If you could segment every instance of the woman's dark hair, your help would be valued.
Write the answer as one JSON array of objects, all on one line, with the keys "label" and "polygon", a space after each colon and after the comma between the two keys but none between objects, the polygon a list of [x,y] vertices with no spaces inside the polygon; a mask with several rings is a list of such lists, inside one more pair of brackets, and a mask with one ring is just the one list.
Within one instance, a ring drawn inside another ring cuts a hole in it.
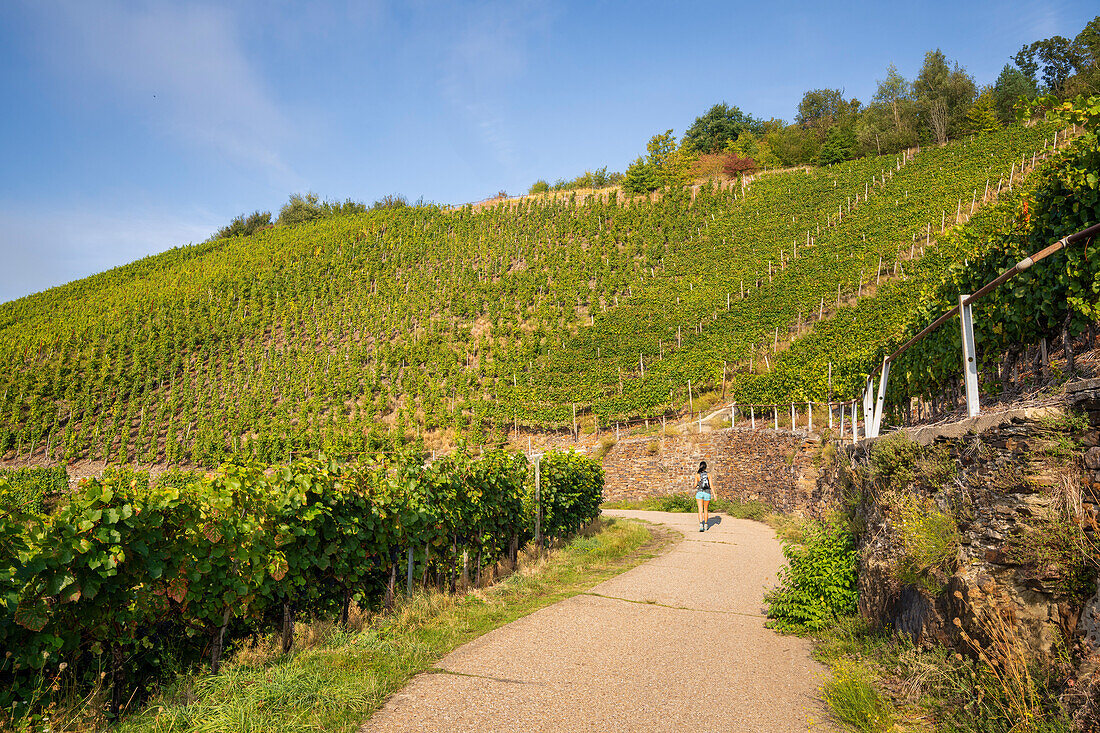
[{"label": "woman's dark hair", "polygon": [[697,473],[702,473],[706,471],[707,469],[707,465],[705,461],[701,461],[699,465],[699,467]]}]

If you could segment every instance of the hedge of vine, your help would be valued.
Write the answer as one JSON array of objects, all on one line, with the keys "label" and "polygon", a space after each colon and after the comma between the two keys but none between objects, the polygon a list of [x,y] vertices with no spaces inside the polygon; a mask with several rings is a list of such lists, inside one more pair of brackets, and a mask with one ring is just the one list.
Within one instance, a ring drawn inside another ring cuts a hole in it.
[{"label": "hedge of vine", "polygon": [[[459,572],[474,573],[516,550],[532,536],[534,520],[533,471],[524,455],[490,450],[477,458],[459,453],[425,466],[416,455],[346,465],[320,458],[264,470],[261,466],[227,464],[207,478],[149,483],[144,476],[123,470],[83,482],[67,501],[47,515],[5,499],[14,488],[0,477],[0,647],[10,654],[0,662],[0,710],[28,701],[42,673],[51,678],[62,670],[78,683],[92,681],[101,670],[110,672],[116,704],[171,656],[193,662],[204,654],[216,668],[223,644],[237,633],[257,632],[296,614],[345,614],[349,603],[373,604],[404,577],[410,549],[415,581],[453,585]],[[554,537],[576,529],[598,515],[604,476],[598,462],[575,454],[551,452],[543,457],[541,485],[543,533]]]},{"label": "hedge of vine", "polygon": [[43,507],[43,498],[53,495],[62,495],[69,489],[69,480],[67,472],[63,466],[55,467],[27,467],[15,469],[0,469],[0,481],[4,481],[8,487],[0,501],[17,508],[33,511],[41,511]]}]

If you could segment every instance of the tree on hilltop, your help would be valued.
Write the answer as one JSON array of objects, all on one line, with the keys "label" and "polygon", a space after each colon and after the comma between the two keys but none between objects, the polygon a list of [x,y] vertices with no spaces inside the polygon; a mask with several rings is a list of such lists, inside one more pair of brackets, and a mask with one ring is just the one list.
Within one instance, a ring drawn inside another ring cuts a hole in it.
[{"label": "tree on hilltop", "polygon": [[977,100],[967,113],[966,118],[967,125],[970,131],[977,134],[992,132],[1002,129],[998,118],[995,104],[991,90],[987,89],[980,94]]},{"label": "tree on hilltop", "polygon": [[246,217],[243,214],[232,220],[230,224],[218,230],[212,239],[219,239],[250,235],[271,226],[272,213],[256,211]]},{"label": "tree on hilltop", "polygon": [[282,225],[293,225],[311,221],[321,218],[323,214],[322,207],[317,194],[311,192],[304,194],[292,194],[287,203],[281,208],[278,223]]},{"label": "tree on hilltop", "polygon": [[762,129],[761,121],[742,111],[736,106],[728,106],[723,102],[713,106],[704,115],[697,117],[684,134],[682,144],[686,149],[698,153],[714,153],[723,150],[728,144],[746,132],[761,133]]},{"label": "tree on hilltop", "polygon": [[1059,35],[1037,41],[1021,48],[1013,58],[1018,66],[1029,79],[1037,82],[1040,71],[1044,91],[1056,94],[1061,94],[1067,80],[1078,70],[1084,68],[1085,60],[1081,49],[1073,42]]},{"label": "tree on hilltop", "polygon": [[633,194],[643,194],[657,189],[660,185],[659,179],[653,167],[640,156],[629,165],[624,173],[621,186],[625,192]]},{"label": "tree on hilltop", "polygon": [[958,63],[950,64],[940,48],[926,53],[924,63],[918,76],[913,85],[913,90],[920,112],[921,120],[937,143],[945,144],[950,136],[957,134],[965,125],[965,115],[976,96],[977,89],[973,79]]},{"label": "tree on hilltop", "polygon": [[1036,83],[1023,72],[1010,64],[1005,64],[992,89],[992,97],[998,117],[1002,123],[1008,124],[1015,120],[1015,105],[1021,97],[1034,98],[1038,92]]},{"label": "tree on hilltop", "polygon": [[829,129],[826,138],[819,151],[817,159],[817,165],[829,165],[849,160],[855,156],[856,148],[856,135],[850,126],[835,125]]},{"label": "tree on hilltop", "polygon": [[858,141],[858,152],[878,155],[896,152],[916,144],[918,140],[917,131],[917,109],[911,93],[911,85],[897,70],[892,63],[887,69],[886,78],[879,80],[871,102],[853,125]]}]

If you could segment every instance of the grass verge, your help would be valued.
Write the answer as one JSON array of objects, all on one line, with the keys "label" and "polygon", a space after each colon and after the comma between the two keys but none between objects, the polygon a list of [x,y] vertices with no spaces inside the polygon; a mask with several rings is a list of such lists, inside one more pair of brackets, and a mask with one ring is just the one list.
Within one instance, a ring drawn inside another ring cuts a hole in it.
[{"label": "grass verge", "polygon": [[323,620],[298,625],[293,653],[282,656],[278,640],[272,636],[237,648],[219,675],[182,676],[153,697],[143,711],[125,721],[120,730],[130,732],[206,731],[353,731],[414,675],[426,670],[452,649],[502,625],[582,591],[653,556],[667,540],[639,522],[605,518],[567,544],[543,553],[525,549],[515,572],[494,586],[455,596],[428,590],[400,600],[394,611],[383,614],[352,613],[347,627]]},{"label": "grass verge", "polygon": [[1058,663],[1031,667],[1026,679],[1011,680],[1004,677],[1002,660],[966,656],[939,644],[914,645],[906,635],[870,628],[859,616],[838,619],[831,627],[812,636],[815,658],[831,667],[834,676],[823,685],[823,696],[834,720],[851,730],[867,733],[889,733],[903,731],[914,733],[1068,733],[1072,727],[1057,698]]}]

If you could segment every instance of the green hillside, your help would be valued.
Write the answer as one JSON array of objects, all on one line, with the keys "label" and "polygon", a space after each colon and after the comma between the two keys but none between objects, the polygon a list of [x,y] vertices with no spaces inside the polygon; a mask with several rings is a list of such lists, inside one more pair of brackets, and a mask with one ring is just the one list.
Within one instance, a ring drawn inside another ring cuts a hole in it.
[{"label": "green hillside", "polygon": [[[571,423],[573,408],[602,422],[679,410],[687,399],[687,384],[720,387],[725,363],[737,399],[823,397],[823,375],[808,366],[770,374],[746,373],[781,344],[889,275],[904,289],[913,256],[935,252],[940,225],[966,214],[1050,141],[1052,126],[1014,127],[908,155],[867,158],[823,168],[760,175],[749,184],[666,190],[657,200],[625,200],[614,193],[588,201],[526,199],[483,208],[398,207],[184,247],[0,306],[0,449],[8,459],[34,452],[34,460],[189,461],[209,466],[237,453],[278,461],[291,450],[326,446],[355,451],[374,430],[443,430],[474,441],[519,426],[558,427]],[[876,327],[859,332],[863,352],[844,344],[819,355],[838,364],[839,391],[853,387],[870,350],[890,334]],[[944,272],[953,258],[926,256],[932,274]]]}]

